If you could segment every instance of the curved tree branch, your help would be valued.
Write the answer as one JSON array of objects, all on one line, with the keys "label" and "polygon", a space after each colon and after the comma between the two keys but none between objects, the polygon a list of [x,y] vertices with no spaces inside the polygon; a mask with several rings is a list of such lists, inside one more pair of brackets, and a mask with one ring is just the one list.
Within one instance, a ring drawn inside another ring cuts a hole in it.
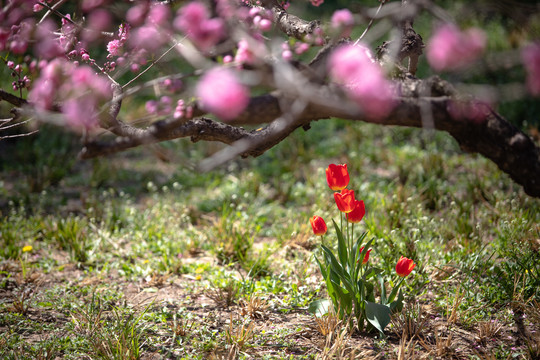
[{"label": "curved tree branch", "polygon": [[320,27],[320,21],[307,21],[289,13],[275,0],[265,0],[263,3],[266,8],[271,9],[274,15],[274,21],[280,30],[284,32],[288,36],[301,40],[303,40],[306,35],[313,33],[316,28]]},{"label": "curved tree branch", "polygon": [[[491,109],[485,108],[485,120],[475,121],[462,116],[456,118],[449,109],[453,105],[456,92],[451,85],[437,77],[433,77],[426,80],[410,79],[401,82],[401,92],[403,96],[398,99],[395,108],[388,116],[378,119],[367,118],[360,112],[353,112],[346,107],[332,106],[316,101],[311,103],[296,117],[283,125],[282,117],[287,114],[279,109],[279,95],[268,94],[260,97],[253,98],[247,110],[234,121],[234,125],[242,123],[250,125],[266,123],[271,124],[262,129],[249,131],[239,127],[210,120],[205,118],[190,120],[171,129],[165,121],[154,124],[146,129],[138,129],[140,134],[125,138],[120,138],[111,143],[95,142],[87,144],[81,153],[81,158],[88,158],[113,153],[144,144],[153,143],[190,136],[192,141],[217,141],[231,145],[242,139],[242,145],[236,149],[237,154],[244,156],[258,156],[274,146],[299,127],[306,126],[312,121],[334,117],[352,120],[357,120],[384,125],[393,125],[424,128],[423,116],[426,108],[430,111],[434,129],[445,131],[455,138],[463,150],[470,152],[476,152],[492,160],[531,196],[540,197],[540,150],[532,140]],[[342,97],[339,89],[324,86],[320,89],[329,100]]]}]

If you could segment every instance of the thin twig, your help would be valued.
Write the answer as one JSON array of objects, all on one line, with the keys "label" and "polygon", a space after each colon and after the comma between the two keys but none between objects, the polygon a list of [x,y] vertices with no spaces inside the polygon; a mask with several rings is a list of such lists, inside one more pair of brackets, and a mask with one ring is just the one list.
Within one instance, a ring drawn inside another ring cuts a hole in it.
[{"label": "thin twig", "polygon": [[357,45],[364,37],[371,28],[380,11],[381,10],[383,5],[385,4],[387,0],[382,0],[375,14],[376,15],[372,17],[367,27],[361,35],[354,44],[355,45]]},{"label": "thin twig", "polygon": [[19,137],[28,136],[32,135],[38,132],[40,130],[38,129],[37,129],[33,131],[28,133],[22,134],[11,135],[5,136],[0,137],[0,140],[2,140],[6,139]]},{"label": "thin twig", "polygon": [[[31,121],[31,119],[27,119],[27,120],[14,124],[10,125],[6,125],[0,124],[0,128],[1,130],[5,130],[11,128],[22,125],[30,121]],[[6,124],[11,121],[13,120],[13,118],[11,119],[0,120]]]},{"label": "thin twig", "polygon": [[128,86],[133,82],[136,80],[149,70],[157,63],[167,54],[179,44],[175,41],[173,45],[162,54],[159,58],[155,60],[144,70],[139,73],[139,74],[122,86],[122,88],[124,88]]},{"label": "thin twig", "polygon": [[59,12],[56,8],[63,4],[66,0],[61,0],[52,6],[50,6],[46,3],[42,1],[39,1],[36,3],[48,9],[48,11],[43,17],[38,24],[41,24],[44,20],[51,12],[55,14],[70,23],[74,25],[78,28],[80,28],[80,25],[74,22],[73,20]]}]

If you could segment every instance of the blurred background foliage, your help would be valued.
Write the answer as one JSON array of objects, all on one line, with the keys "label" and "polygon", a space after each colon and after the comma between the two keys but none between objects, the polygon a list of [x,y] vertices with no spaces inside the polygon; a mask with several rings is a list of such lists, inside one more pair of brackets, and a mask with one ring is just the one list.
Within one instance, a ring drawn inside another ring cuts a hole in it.
[{"label": "blurred background foliage", "polygon": [[[61,181],[68,175],[80,173],[82,169],[91,169],[91,173],[86,173],[88,185],[106,188],[113,183],[111,176],[130,183],[147,180],[152,174],[142,175],[138,172],[126,174],[126,169],[115,172],[114,167],[122,158],[157,157],[166,163],[177,163],[180,168],[193,169],[198,161],[223,147],[219,144],[192,144],[186,140],[178,140],[146,148],[133,150],[105,159],[100,159],[84,162],[77,161],[76,154],[79,148],[77,136],[51,126],[43,126],[38,134],[33,136],[0,141],[0,169],[4,183],[20,190],[11,192],[11,188],[2,188],[4,198],[29,197],[28,193],[38,193],[51,186],[66,185]],[[481,63],[465,72],[437,74],[467,91],[478,89],[469,85],[481,85],[504,94],[495,105],[496,109],[510,121],[534,137],[538,137],[538,128],[540,124],[540,100],[532,98],[516,96],[512,92],[513,84],[524,84],[525,73],[519,62],[519,48],[531,41],[538,40],[540,29],[540,15],[535,1],[437,1],[437,6],[443,7],[462,28],[476,26],[485,30],[488,36],[488,53]],[[459,151],[453,141],[443,134],[435,135],[414,129],[380,129],[356,123],[333,120],[314,123],[311,130],[307,132],[300,130],[261,158],[234,162],[232,166],[256,168],[262,177],[272,181],[271,174],[295,172],[298,163],[313,161],[319,157],[329,158],[340,158],[351,153],[358,153],[369,137],[370,145],[383,143],[385,147],[392,146],[419,146],[423,149],[439,150],[442,144],[432,143],[434,138],[445,138],[443,148]],[[377,7],[378,1],[351,2],[342,0],[326,1],[321,7],[314,7],[306,1],[292,1],[291,11],[308,19],[321,19],[325,24],[334,10],[348,6],[353,12],[362,6]],[[122,119],[143,123],[148,120],[144,108],[145,101],[156,97],[154,89],[150,88],[125,100],[122,109]],[[172,54],[143,76],[143,81],[167,74],[192,70]],[[427,40],[438,21],[424,10],[415,21],[415,30]],[[0,65],[0,81],[3,89],[9,89],[11,78],[9,68]],[[424,78],[435,74],[422,56],[417,76]],[[0,105],[0,118],[9,118],[9,107],[3,101]],[[119,80],[126,82],[135,75],[126,71]],[[358,37],[365,28],[359,25],[351,37]],[[387,37],[383,36],[370,44],[375,47]],[[405,162],[416,160],[403,158],[403,163],[394,166],[408,167]],[[122,14],[122,4],[115,4],[116,12]],[[273,167],[276,162],[280,164],[278,170]],[[15,127],[14,131],[23,130]]]}]

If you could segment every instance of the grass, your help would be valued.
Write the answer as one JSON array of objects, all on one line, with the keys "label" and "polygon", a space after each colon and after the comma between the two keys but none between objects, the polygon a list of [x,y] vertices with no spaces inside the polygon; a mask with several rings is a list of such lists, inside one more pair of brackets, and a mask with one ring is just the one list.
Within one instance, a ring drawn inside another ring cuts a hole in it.
[{"label": "grass", "polygon": [[[5,170],[0,174],[4,189],[0,225],[0,357],[8,359],[146,359],[152,357],[178,359],[336,359],[354,356],[369,359],[422,359],[427,358],[538,359],[540,265],[540,201],[530,198],[488,160],[461,152],[446,134],[425,134],[418,130],[336,122],[315,124],[309,132],[300,132],[259,159],[239,160],[211,173],[199,174],[187,166],[157,161],[144,149],[97,161],[70,165],[58,182],[13,181],[24,178],[24,168]],[[362,226],[376,238],[370,259],[391,275],[399,254],[415,259],[418,265],[404,288],[406,308],[387,328],[387,337],[352,331],[334,318],[317,319],[306,311],[310,301],[326,297],[322,279],[313,260],[320,240],[312,236],[308,220],[315,213],[329,220],[336,214],[323,170],[330,163],[349,163],[351,185],[365,201],[368,212]],[[186,152],[190,144],[179,140],[166,145],[177,153]],[[47,160],[47,166],[63,168],[63,163]],[[21,252],[26,244],[34,248],[29,252]],[[197,143],[194,151],[204,151]]]}]

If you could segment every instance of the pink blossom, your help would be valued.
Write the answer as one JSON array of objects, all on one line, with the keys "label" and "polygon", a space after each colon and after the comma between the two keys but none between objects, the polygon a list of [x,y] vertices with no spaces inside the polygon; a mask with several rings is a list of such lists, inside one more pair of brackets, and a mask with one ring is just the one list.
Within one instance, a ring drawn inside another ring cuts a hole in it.
[{"label": "pink blossom", "polygon": [[295,48],[295,53],[299,55],[302,54],[308,50],[309,50],[310,46],[309,44],[302,42],[297,42]]},{"label": "pink blossom", "polygon": [[540,95],[540,42],[524,47],[521,53],[522,60],[525,68],[527,72],[527,86],[529,91],[532,95],[536,96]]},{"label": "pink blossom", "polygon": [[340,36],[345,37],[350,36],[351,31],[355,21],[352,13],[347,9],[342,9],[334,12],[331,18],[331,26],[336,30],[342,31]]},{"label": "pink blossom", "polygon": [[263,58],[266,53],[266,50],[263,44],[255,40],[249,41],[245,39],[241,39],[238,43],[238,49],[235,57],[235,61],[240,64],[255,64],[259,58]]},{"label": "pink blossom", "polygon": [[88,12],[104,4],[104,0],[83,0],[82,5],[82,9],[84,12]]},{"label": "pink blossom", "polygon": [[62,105],[62,112],[66,119],[68,125],[77,130],[82,129],[91,129],[97,127],[99,123],[97,114],[98,110],[96,100],[93,96],[87,95],[88,96],[83,96],[66,100]]},{"label": "pink blossom", "polygon": [[7,45],[7,41],[9,37],[10,33],[9,29],[4,28],[0,27],[0,51],[4,51],[6,49]]},{"label": "pink blossom", "polygon": [[325,0],[311,0],[311,3],[312,5],[317,7],[321,5],[324,1]]},{"label": "pink blossom", "polygon": [[248,104],[249,100],[249,93],[247,88],[239,82],[235,74],[232,70],[224,68],[214,68],[206,73],[199,82],[196,89],[196,94],[201,100],[201,106],[208,111],[213,113],[224,120],[231,120],[238,116],[245,108]]},{"label": "pink blossom", "polygon": [[146,102],[145,107],[148,113],[153,115],[164,116],[169,115],[172,111],[172,99],[168,96],[162,96],[159,101],[151,100]]},{"label": "pink blossom", "polygon": [[293,55],[292,51],[288,50],[284,50],[282,53],[282,58],[287,61],[291,61],[293,57]]},{"label": "pink blossom", "polygon": [[107,50],[111,56],[118,56],[122,54],[122,43],[119,41],[121,40],[111,40],[107,45]]},{"label": "pink blossom", "polygon": [[34,46],[34,50],[39,57],[46,59],[52,59],[58,57],[64,53],[63,49],[54,34],[55,29],[56,31],[56,26],[52,20],[47,19],[36,27],[36,42]]},{"label": "pink blossom", "polygon": [[167,39],[166,35],[161,32],[153,25],[148,25],[148,24],[138,28],[133,31],[133,35],[130,39],[130,43],[132,47],[144,48],[150,51],[155,51],[163,45]]},{"label": "pink blossom", "polygon": [[93,11],[88,15],[88,27],[92,30],[98,32],[102,31],[106,31],[111,25],[112,21],[112,16],[110,12],[104,9],[97,9]]},{"label": "pink blossom", "polygon": [[454,70],[464,68],[481,56],[486,46],[486,34],[481,30],[476,28],[472,28],[462,33],[455,25],[446,24],[437,29],[428,43],[426,54],[428,60],[431,66],[437,71],[446,70]]},{"label": "pink blossom", "polygon": [[104,9],[96,9],[88,14],[87,19],[87,26],[89,31],[84,31],[82,34],[84,41],[94,41],[101,37],[101,32],[105,31],[111,26],[112,20],[112,16],[110,12]]},{"label": "pink blossom", "polygon": [[177,102],[173,116],[176,119],[178,119],[184,116],[185,112],[185,104],[183,99],[179,99]]},{"label": "pink blossom", "polygon": [[272,22],[270,20],[266,19],[262,19],[259,23],[259,28],[263,31],[267,31],[271,30],[272,26]]},{"label": "pink blossom", "polygon": [[148,10],[148,6],[146,2],[134,6],[129,9],[126,14],[126,19],[129,24],[133,26],[137,26],[142,25],[145,19],[146,14]]},{"label": "pink blossom", "polygon": [[358,103],[367,116],[374,118],[380,118],[386,116],[393,109],[394,103],[393,97],[394,89],[390,81],[385,78],[382,68],[373,60],[371,53],[368,48],[362,45],[346,45],[335,50],[331,56],[329,63],[329,70],[332,77],[335,81],[343,85],[348,96],[353,100]]},{"label": "pink blossom", "polygon": [[179,30],[187,32],[191,29],[189,28],[193,26],[197,23],[203,22],[209,19],[209,13],[207,9],[203,4],[196,2],[191,2],[183,7],[178,11],[177,16],[174,21],[175,22],[174,26]]},{"label": "pink blossom", "polygon": [[23,54],[27,50],[28,46],[28,42],[30,41],[31,33],[34,27],[34,20],[28,19],[20,23],[20,25],[16,25],[12,26],[11,31],[12,35],[7,40],[9,44],[9,49],[15,54]]},{"label": "pink blossom", "polygon": [[120,24],[118,32],[119,40],[123,43],[128,40],[130,32],[131,26],[128,24]]},{"label": "pink blossom", "polygon": [[153,6],[150,9],[147,20],[156,25],[163,26],[167,23],[171,15],[170,12],[170,8],[167,6],[163,4],[157,4]]},{"label": "pink blossom", "polygon": [[51,109],[52,105],[53,105],[54,95],[57,89],[56,84],[50,79],[42,78],[38,78],[34,83],[33,87],[29,93],[28,98],[29,102],[35,105],[39,109],[45,110],[47,109]]},{"label": "pink blossom", "polygon": [[64,60],[56,59],[45,66],[42,71],[41,76],[35,81],[32,89],[28,95],[28,99],[31,103],[35,104],[38,109],[49,109],[52,107],[54,99],[60,85],[62,78],[63,69],[69,69],[71,65]]},{"label": "pink blossom", "polygon": [[241,64],[251,64],[255,62],[255,57],[254,53],[250,50],[249,43],[244,39],[243,39],[239,41],[238,45],[238,49],[235,57],[235,61]]},{"label": "pink blossom", "polygon": [[174,93],[178,92],[182,89],[183,85],[182,80],[178,79],[174,79],[168,78],[163,81],[162,84],[165,88],[168,91]]},{"label": "pink blossom", "polygon": [[217,43],[224,36],[225,28],[224,22],[219,18],[214,18],[210,19],[208,11],[203,4],[196,2],[191,2],[179,10],[173,24],[176,29],[181,31],[187,35],[189,39],[193,41],[196,46],[203,51],[206,51]]}]

